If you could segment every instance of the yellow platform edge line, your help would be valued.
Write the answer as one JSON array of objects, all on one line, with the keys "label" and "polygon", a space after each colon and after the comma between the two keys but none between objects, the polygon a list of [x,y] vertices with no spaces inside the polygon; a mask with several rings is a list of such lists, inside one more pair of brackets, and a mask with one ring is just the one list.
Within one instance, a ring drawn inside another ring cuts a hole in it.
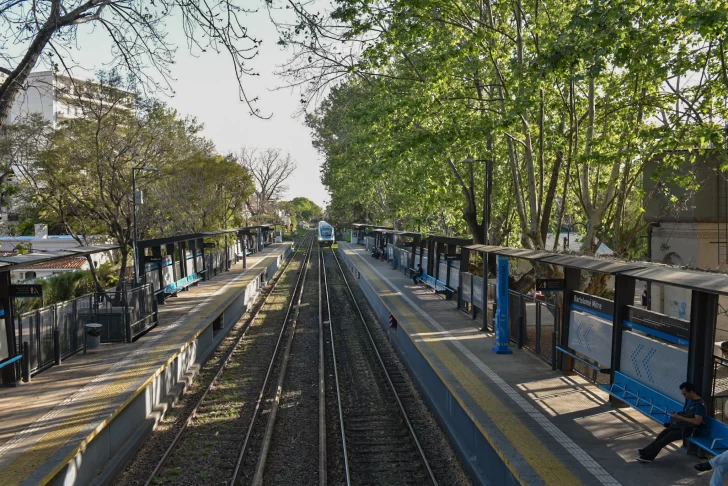
[{"label": "yellow platform edge line", "polygon": [[[209,321],[191,337],[164,363],[129,397],[105,419],[85,438],[37,484],[43,486],[47,484],[80,452],[100,433],[135,399],[144,391],[149,384],[168,368],[171,363],[191,346],[200,335],[212,325],[216,317],[210,318],[209,316],[219,316],[218,309],[221,313],[229,306],[231,302],[238,298],[240,293],[240,287],[251,282],[253,279],[242,278],[239,282],[232,282],[233,291],[231,295],[223,300],[222,304],[218,305],[213,313],[204,315],[195,326],[199,325],[209,318]],[[29,470],[28,474],[18,482],[22,483],[33,472]],[[261,274],[254,272],[248,275],[256,277]],[[70,436],[59,448],[72,438]],[[265,271],[266,267],[261,267],[260,272]],[[200,318],[196,315],[195,320]]]},{"label": "yellow platform edge line", "polygon": [[[463,409],[475,424],[478,429],[491,446],[515,477],[522,484],[526,484],[518,472],[512,464],[497,445],[492,437],[465,404],[458,391],[448,382],[435,365],[423,350],[421,344],[423,344],[436,354],[430,343],[419,343],[406,328],[413,324],[404,325],[404,331],[409,339],[417,348],[433,370]],[[536,473],[546,481],[552,474],[548,474],[550,468],[539,461],[536,464],[532,463],[533,459],[529,460],[530,454],[523,454],[522,450],[530,448],[522,441],[513,441],[511,437],[503,430],[510,428],[507,426],[503,427],[498,423],[503,420],[497,419],[486,410],[482,410],[511,442],[515,448],[521,455],[529,463]],[[562,476],[557,479],[558,484],[582,484],[564,464],[555,455],[551,454],[545,444],[537,438],[530,429],[526,428],[532,439],[542,446],[547,452],[551,460],[560,466]],[[370,282],[377,282],[381,284],[378,289],[373,289],[379,294],[383,292],[390,292],[391,290],[383,281],[374,275],[372,271],[364,261],[364,273]],[[505,409],[513,423],[520,423],[515,415],[513,415],[504,403],[489,389],[490,393]],[[394,311],[384,300],[386,296],[377,295],[381,302],[391,315],[402,314],[402,309],[398,309],[398,312]],[[405,309],[414,316],[414,321],[419,321],[419,317],[415,313],[408,304],[401,302],[400,306]],[[350,248],[343,248],[344,252],[349,258],[353,255],[362,260],[364,259]],[[455,377],[459,374],[454,372],[444,360],[440,363]],[[477,398],[463,387],[467,394],[477,403]],[[546,469],[546,478],[538,471]],[[443,348],[452,354],[449,348],[442,343],[438,343],[443,345]],[[428,331],[431,329],[426,327]],[[547,485],[551,482],[547,481]],[[483,384],[484,387],[488,386]]]}]

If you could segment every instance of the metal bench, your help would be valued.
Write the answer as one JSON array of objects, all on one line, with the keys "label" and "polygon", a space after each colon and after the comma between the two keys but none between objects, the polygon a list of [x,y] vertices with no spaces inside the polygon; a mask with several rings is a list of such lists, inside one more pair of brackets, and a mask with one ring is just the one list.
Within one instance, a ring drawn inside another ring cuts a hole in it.
[{"label": "metal bench", "polygon": [[451,300],[452,297],[456,290],[446,285],[445,283],[426,273],[422,273],[424,274],[420,277],[420,281],[426,285],[434,290],[436,294],[444,294],[447,300]]},{"label": "metal bench", "polygon": [[192,274],[177,281],[169,284],[162,291],[167,295],[176,295],[180,291],[203,279],[197,275],[199,274]]},{"label": "metal bench", "polygon": [[661,424],[669,423],[670,417],[670,413],[680,411],[684,408],[684,404],[632,379],[617,371],[615,375],[613,384],[599,385],[599,387],[611,395],[623,401],[650,418]]},{"label": "metal bench", "polygon": [[690,439],[688,439],[690,443],[715,456],[719,455],[728,450],[728,425],[709,417],[706,417],[702,426],[698,428]]},{"label": "metal bench", "polygon": [[[637,410],[654,420],[663,424],[670,421],[670,413],[682,410],[685,405],[618,372],[615,372],[615,383],[611,385],[599,385],[603,390],[625,402]],[[704,417],[703,425],[696,429],[692,437],[686,440],[712,455],[716,456],[728,450],[728,425],[709,417]]]}]

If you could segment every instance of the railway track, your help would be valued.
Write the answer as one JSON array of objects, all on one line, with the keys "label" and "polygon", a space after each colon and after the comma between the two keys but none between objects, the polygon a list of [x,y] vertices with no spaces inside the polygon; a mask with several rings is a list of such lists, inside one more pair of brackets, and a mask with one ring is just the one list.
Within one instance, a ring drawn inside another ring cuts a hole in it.
[{"label": "railway track", "polygon": [[[357,484],[398,484],[437,485],[436,477],[447,478],[448,484],[470,484],[466,474],[458,469],[459,461],[416,391],[356,285],[351,286],[334,250],[313,247],[316,238],[306,239],[278,277],[228,354],[220,358],[222,364],[145,484],[221,484],[238,485],[287,484]],[[437,457],[435,472],[425,456]],[[417,434],[423,434],[424,446]]]},{"label": "railway track", "polygon": [[[326,305],[322,307],[326,315],[324,321],[328,321],[336,387],[332,406],[338,409],[345,469],[346,484],[427,484],[436,485],[437,481],[398,392],[403,380],[399,367],[387,362],[380,352],[376,341],[350,287],[336,255],[333,251],[321,256],[329,262],[322,263]],[[332,300],[337,314],[330,312]]]},{"label": "railway track", "polygon": [[[287,333],[286,323],[293,308],[296,294],[302,281],[303,269],[310,255],[314,239],[311,233],[304,240],[301,246],[307,248],[302,256],[300,248],[278,275],[270,290],[223,361],[217,372],[147,480],[146,485],[170,483],[203,484],[219,484],[223,474],[229,474],[229,484],[235,484],[241,458],[245,454],[251,434],[252,426],[262,407],[263,391],[267,388],[281,343]],[[299,273],[290,273],[298,268]]]},{"label": "railway track", "polygon": [[320,333],[318,327],[318,308],[314,305],[318,293],[316,287],[310,279],[310,275],[317,271],[312,262],[315,252],[311,249],[302,268],[300,282],[290,315],[286,340],[274,372],[277,378],[264,393],[264,401],[270,404],[265,415],[261,415],[255,423],[251,423],[251,432],[247,454],[241,455],[236,472],[236,483],[261,486],[264,482],[268,484],[314,484],[322,481],[325,485],[325,474],[320,474],[319,457],[316,453],[319,433],[318,411],[320,395],[318,391],[320,378],[316,360],[320,347]]}]

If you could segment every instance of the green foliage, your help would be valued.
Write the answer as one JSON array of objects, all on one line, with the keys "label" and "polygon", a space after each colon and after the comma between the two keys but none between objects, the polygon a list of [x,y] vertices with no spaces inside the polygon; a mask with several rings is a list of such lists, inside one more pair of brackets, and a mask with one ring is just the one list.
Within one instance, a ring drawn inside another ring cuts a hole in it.
[{"label": "green foliage", "polygon": [[120,77],[113,72],[100,75],[98,84],[82,83],[74,88],[78,97],[71,102],[83,116],[65,122],[24,161],[24,177],[30,187],[26,222],[17,231],[28,232],[32,222],[43,221],[56,231],[79,236],[79,243],[88,244],[100,239],[120,245],[121,259],[119,281],[123,278],[133,240],[134,209],[131,179],[136,176],[137,189],[144,193],[144,203],[136,209],[139,238],[206,231],[243,225],[242,207],[255,189],[250,173],[230,156],[224,157],[216,154],[212,143],[200,135],[202,127],[193,119],[183,118],[174,110],[155,100],[137,99]]},{"label": "green foliage", "polygon": [[[332,195],[331,211],[347,221],[396,222],[414,230],[472,234],[478,241],[483,233],[484,159],[493,161],[490,222],[492,243],[544,248],[550,229],[577,222],[585,224],[585,252],[594,252],[603,241],[622,255],[633,256],[644,249],[639,237],[644,233],[643,207],[653,194],[642,190],[646,167],[690,193],[700,183],[694,176],[673,180],[677,168],[711,149],[718,161],[726,158],[724,121],[728,118],[728,76],[724,43],[726,2],[683,3],[665,0],[644,4],[629,0],[601,5],[590,1],[525,2],[521,0],[452,3],[439,0],[392,0],[384,9],[370,0],[339,0],[332,15],[341,35],[339,40],[365,46],[354,60],[347,49],[306,42],[292,34],[286,39],[307,54],[310,66],[297,65],[290,74],[308,73],[313,91],[342,78],[307,121],[318,149],[325,157],[321,179]],[[673,210],[682,202],[674,196],[665,211]],[[307,35],[320,34],[311,25]]]},{"label": "green foliage", "polygon": [[290,215],[295,228],[302,222],[312,223],[323,218],[323,210],[319,206],[309,199],[304,197],[297,197],[289,201],[285,201],[278,203],[278,207]]}]

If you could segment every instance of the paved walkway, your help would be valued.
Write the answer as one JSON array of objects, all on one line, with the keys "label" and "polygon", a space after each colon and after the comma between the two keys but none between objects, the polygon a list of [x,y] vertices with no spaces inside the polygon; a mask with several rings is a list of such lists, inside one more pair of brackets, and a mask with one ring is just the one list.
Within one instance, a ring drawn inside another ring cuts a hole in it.
[{"label": "paved walkway", "polygon": [[710,474],[698,476],[692,468],[699,459],[688,455],[676,443],[664,450],[653,464],[647,465],[635,462],[636,448],[645,446],[663,428],[631,408],[611,408],[606,394],[577,375],[565,376],[525,350],[513,349],[513,355],[496,355],[491,350],[495,343],[493,334],[478,332],[478,322],[456,309],[455,301],[448,301],[422,286],[414,286],[412,280],[386,263],[371,258],[362,247],[339,243],[343,251],[398,321],[398,332],[406,332],[461,405],[467,410],[483,435],[494,448],[516,477],[526,484],[651,485],[708,485]]},{"label": "paved walkway", "polygon": [[97,350],[75,355],[62,363],[33,377],[32,382],[13,388],[4,388],[0,394],[0,486],[23,483],[35,484],[51,478],[118,413],[178,354],[189,351],[187,344],[195,339],[213,316],[218,315],[239,292],[282,254],[288,244],[274,244],[247,258],[248,269],[243,270],[241,263],[234,265],[231,270],[167,299],[167,303],[159,307],[159,325],[132,344],[104,344]]}]

